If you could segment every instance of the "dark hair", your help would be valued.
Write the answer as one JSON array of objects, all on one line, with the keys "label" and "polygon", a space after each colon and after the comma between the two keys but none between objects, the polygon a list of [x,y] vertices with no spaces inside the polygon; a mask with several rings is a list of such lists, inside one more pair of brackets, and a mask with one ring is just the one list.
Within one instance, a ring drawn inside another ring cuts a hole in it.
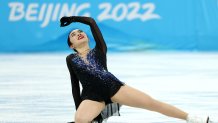
[{"label": "dark hair", "polygon": [[[70,35],[69,37],[70,33],[69,33],[67,41],[69,48],[72,44],[72,42],[70,42]],[[77,50],[73,48],[74,51],[77,52]]]}]

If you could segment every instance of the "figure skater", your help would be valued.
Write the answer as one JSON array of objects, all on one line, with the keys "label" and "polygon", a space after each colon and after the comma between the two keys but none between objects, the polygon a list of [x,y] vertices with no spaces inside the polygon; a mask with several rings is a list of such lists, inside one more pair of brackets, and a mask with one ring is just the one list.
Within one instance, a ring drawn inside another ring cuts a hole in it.
[{"label": "figure skater", "polygon": [[[111,116],[120,116],[120,107],[123,105],[139,108],[145,109],[157,112],[167,116],[176,118],[184,120],[188,123],[209,123],[209,116],[202,117],[187,113],[173,106],[155,99],[145,93],[134,88],[130,86],[116,78],[113,74],[108,71],[107,66],[107,58],[106,60],[107,47],[101,32],[96,23],[94,19],[90,17],[78,16],[65,17],[60,18],[61,27],[67,26],[73,22],[79,22],[90,26],[96,44],[94,48],[90,49],[88,42],[90,41],[85,32],[80,29],[75,29],[71,31],[68,37],[68,46],[77,53],[70,53],[66,58],[67,67],[68,67],[71,79],[72,92],[75,104],[76,111],[74,119],[76,123],[91,123],[96,122],[100,123],[107,119]],[[80,91],[79,80],[83,88],[80,96]]]}]

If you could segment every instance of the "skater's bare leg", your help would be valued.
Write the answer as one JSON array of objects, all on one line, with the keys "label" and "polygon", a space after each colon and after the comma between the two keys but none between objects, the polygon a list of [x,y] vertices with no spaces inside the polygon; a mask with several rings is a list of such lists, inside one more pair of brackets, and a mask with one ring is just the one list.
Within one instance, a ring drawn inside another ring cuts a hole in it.
[{"label": "skater's bare leg", "polygon": [[91,123],[95,117],[97,117],[104,108],[105,106],[105,102],[99,102],[91,100],[86,99],[82,101],[77,110],[75,116],[75,123]]},{"label": "skater's bare leg", "polygon": [[154,99],[148,95],[143,92],[136,89],[127,85],[123,86],[120,89],[111,99],[113,102],[117,102],[121,104],[133,107],[141,108],[150,110],[151,111],[159,112],[159,113],[172,117],[181,119],[186,120],[188,114],[185,112],[181,110],[176,107],[163,102],[159,101],[155,99]]}]

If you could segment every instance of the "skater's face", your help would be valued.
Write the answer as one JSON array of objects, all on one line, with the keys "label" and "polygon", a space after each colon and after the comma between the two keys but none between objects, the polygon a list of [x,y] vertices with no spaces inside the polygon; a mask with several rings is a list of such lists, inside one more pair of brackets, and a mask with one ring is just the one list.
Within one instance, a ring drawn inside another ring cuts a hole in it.
[{"label": "skater's face", "polygon": [[69,47],[76,49],[75,48],[83,44],[89,43],[87,42],[89,41],[87,36],[86,33],[85,34],[82,30],[78,29],[74,29],[76,30],[71,31],[69,35],[70,42],[73,44]]}]

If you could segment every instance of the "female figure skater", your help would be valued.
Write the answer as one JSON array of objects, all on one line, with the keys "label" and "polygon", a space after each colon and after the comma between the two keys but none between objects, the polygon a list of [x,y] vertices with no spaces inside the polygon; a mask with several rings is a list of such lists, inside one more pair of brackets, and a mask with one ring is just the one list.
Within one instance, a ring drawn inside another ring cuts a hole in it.
[{"label": "female figure skater", "polygon": [[[78,16],[72,16],[68,17],[62,17],[60,21],[61,23],[61,27],[67,26],[73,22],[78,22],[89,25],[92,33],[94,37],[96,44],[94,48],[90,50],[89,43],[88,45],[89,40],[86,34],[81,29],[76,29],[71,31],[68,37],[68,46],[76,52],[71,54],[66,57],[66,61],[70,74],[71,78],[72,92],[74,99],[76,109],[75,118],[75,123],[91,123],[96,122],[100,123],[110,117],[115,115],[120,116],[119,110],[122,105],[145,109],[163,114],[164,115],[185,120],[189,123],[209,123],[209,116],[201,117],[189,114],[173,106],[157,100],[153,98],[141,91],[129,86],[115,77],[114,75],[107,70],[107,62],[106,58],[107,48],[103,37],[100,30],[97,25],[94,19],[90,17]],[[79,80],[83,88],[81,95],[80,93]]]}]

